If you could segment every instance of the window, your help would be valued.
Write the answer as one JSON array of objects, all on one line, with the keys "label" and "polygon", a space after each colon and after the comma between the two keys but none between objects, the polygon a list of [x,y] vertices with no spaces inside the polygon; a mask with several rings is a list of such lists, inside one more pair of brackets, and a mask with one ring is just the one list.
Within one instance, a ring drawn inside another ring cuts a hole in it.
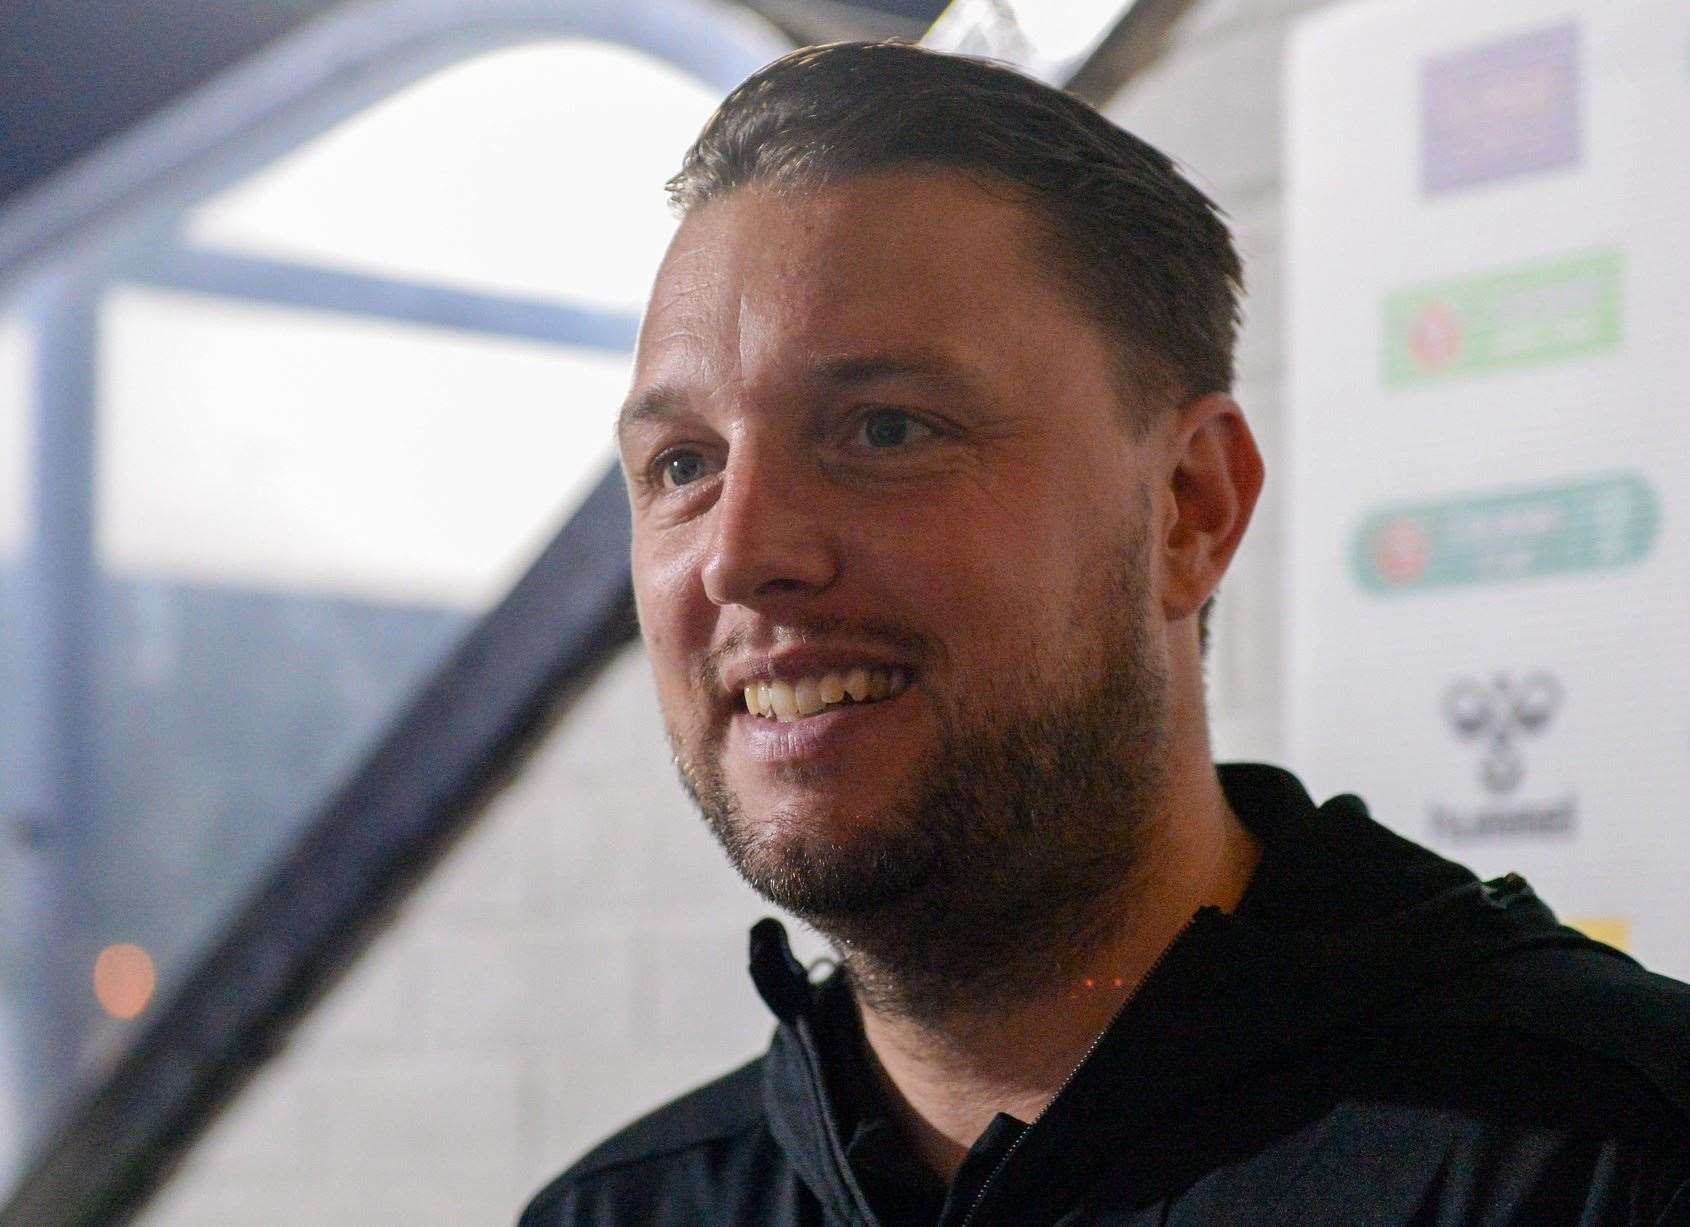
[{"label": "window", "polygon": [[629,46],[554,37],[472,54],[366,107],[170,219],[124,221],[104,263],[13,287],[0,321],[0,777],[0,1196],[77,1096],[106,1076],[242,902],[477,618],[495,605],[605,472],[640,301],[673,226],[659,186],[727,84],[768,56],[768,47],[744,48],[713,85]]}]

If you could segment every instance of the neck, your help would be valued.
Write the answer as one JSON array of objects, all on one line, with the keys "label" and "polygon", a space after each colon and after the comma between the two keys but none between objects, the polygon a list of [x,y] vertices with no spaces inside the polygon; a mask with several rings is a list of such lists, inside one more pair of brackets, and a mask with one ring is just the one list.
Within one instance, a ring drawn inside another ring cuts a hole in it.
[{"label": "neck", "polygon": [[1090,915],[1059,907],[1061,924],[1026,932],[1027,943],[1006,960],[1007,973],[936,997],[925,985],[912,991],[872,948],[843,943],[878,1091],[928,1167],[949,1181],[974,1141],[999,1111],[1028,1122],[1040,1114],[1200,907],[1212,904],[1227,912],[1236,907],[1259,857],[1259,847],[1228,807],[1211,768],[1143,826],[1132,872],[1117,892],[1093,896]]}]

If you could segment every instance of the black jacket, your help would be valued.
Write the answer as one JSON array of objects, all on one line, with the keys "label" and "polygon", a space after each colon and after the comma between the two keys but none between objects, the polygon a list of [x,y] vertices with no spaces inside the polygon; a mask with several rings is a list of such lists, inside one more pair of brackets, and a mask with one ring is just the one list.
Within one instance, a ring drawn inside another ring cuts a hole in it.
[{"label": "black jacket", "polygon": [[924,1190],[859,1075],[860,1041],[840,976],[813,986],[773,920],[753,929],[752,976],[780,1023],[766,1055],[640,1120],[595,1149],[534,1198],[520,1227],[735,1224],[1026,1227],[1048,1224],[1343,1226],[1476,1224],[1690,1226],[1690,987],[1643,971],[1630,959],[1563,927],[1517,875],[1488,882],[1373,823],[1359,799],[1342,796],[1317,809],[1293,777],[1268,767],[1222,767],[1228,800],[1263,844],[1263,858],[1237,911],[1201,910],[1069,1083],[1031,1127],[1001,1114],[975,1145],[949,1190]]}]

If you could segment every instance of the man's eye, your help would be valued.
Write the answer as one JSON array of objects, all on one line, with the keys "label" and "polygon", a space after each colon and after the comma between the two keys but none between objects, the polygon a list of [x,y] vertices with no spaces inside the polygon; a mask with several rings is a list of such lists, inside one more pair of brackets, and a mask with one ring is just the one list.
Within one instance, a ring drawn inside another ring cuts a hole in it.
[{"label": "man's eye", "polygon": [[910,442],[912,429],[920,438],[920,432],[933,433],[931,429],[903,411],[891,409],[880,409],[867,414],[862,418],[859,436],[872,449],[881,450],[898,447]]},{"label": "man's eye", "polygon": [[695,452],[686,451],[673,453],[659,460],[659,471],[666,486],[675,487],[683,486],[699,479],[707,474],[707,466],[704,458]]}]

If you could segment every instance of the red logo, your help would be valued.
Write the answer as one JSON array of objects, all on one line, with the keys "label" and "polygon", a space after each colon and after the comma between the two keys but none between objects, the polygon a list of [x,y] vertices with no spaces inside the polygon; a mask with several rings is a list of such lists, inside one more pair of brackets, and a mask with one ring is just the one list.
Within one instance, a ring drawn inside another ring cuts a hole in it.
[{"label": "red logo", "polygon": [[1376,534],[1374,540],[1374,561],[1377,572],[1386,583],[1396,585],[1411,583],[1424,573],[1430,554],[1430,544],[1425,533],[1413,519],[1401,518],[1384,525]]},{"label": "red logo", "polygon": [[1444,303],[1431,303],[1421,309],[1410,328],[1408,342],[1410,350],[1419,366],[1425,370],[1436,370],[1447,366],[1459,356],[1462,344],[1461,331],[1453,314]]}]

